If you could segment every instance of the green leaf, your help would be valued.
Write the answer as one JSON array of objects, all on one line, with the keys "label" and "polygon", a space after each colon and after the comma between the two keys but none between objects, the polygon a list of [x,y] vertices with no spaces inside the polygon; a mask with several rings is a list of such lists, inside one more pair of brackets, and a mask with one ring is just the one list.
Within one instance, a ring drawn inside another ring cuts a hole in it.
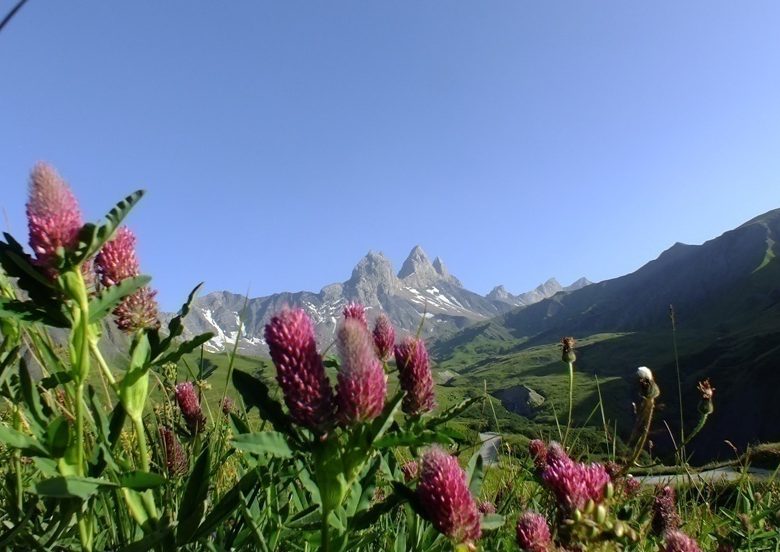
[{"label": "green leaf", "polygon": [[240,393],[248,410],[253,407],[257,407],[260,413],[261,418],[269,422],[275,430],[285,433],[289,435],[294,435],[294,431],[289,419],[285,414],[279,402],[271,398],[269,389],[267,385],[258,379],[240,370],[235,369],[233,373],[232,378],[234,386]]},{"label": "green leaf", "polygon": [[233,446],[238,449],[255,454],[263,454],[277,457],[286,458],[292,457],[293,452],[288,443],[284,434],[273,431],[265,431],[267,432],[251,433],[237,435],[232,441]]},{"label": "green leaf", "polygon": [[477,396],[465,400],[449,408],[437,416],[430,419],[426,425],[431,429],[454,418],[464,412],[469,408],[484,398],[483,396]]},{"label": "green leaf", "polygon": [[29,324],[34,323],[41,323],[55,327],[68,327],[69,323],[68,319],[64,316],[60,310],[52,309],[48,310],[40,306],[35,301],[22,301],[14,299],[4,298],[0,298],[0,318],[6,318]]},{"label": "green leaf", "polygon": [[299,529],[312,529],[318,527],[321,523],[321,512],[318,504],[314,504],[309,507],[293,515],[285,524],[285,527]]},{"label": "green leaf", "polygon": [[60,498],[78,498],[84,500],[96,492],[101,486],[112,487],[116,487],[116,484],[106,480],[83,477],[66,477],[60,476],[36,482],[34,489],[34,493],[39,495]]},{"label": "green leaf", "polygon": [[[350,526],[351,530],[361,530],[366,529],[376,523],[380,517],[392,511],[397,506],[401,504],[406,500],[402,494],[392,494],[383,501],[375,504],[370,509],[359,512],[351,521]],[[413,495],[415,494],[409,489]]]},{"label": "green leaf", "polygon": [[394,491],[394,495],[399,502],[397,503],[408,502],[413,511],[425,520],[429,520],[428,515],[418,498],[416,493],[409,487],[397,481],[393,481],[392,484]]},{"label": "green leaf", "polygon": [[79,244],[76,249],[69,257],[70,265],[76,265],[99,252],[103,245],[112,238],[116,230],[135,204],[142,198],[145,192],[141,190],[137,190],[116,204],[105,217],[105,223],[98,225],[88,223],[83,226],[78,235]]},{"label": "green leaf", "polygon": [[478,497],[480,493],[484,475],[483,464],[483,458],[479,450],[470,458],[470,459],[466,469],[466,473],[469,483],[469,490],[473,496]]},{"label": "green leaf", "polygon": [[206,444],[196,461],[184,491],[178,516],[178,525],[176,539],[177,544],[181,545],[190,542],[202,519],[205,511],[205,503],[209,488],[210,454],[209,445]]},{"label": "green leaf", "polygon": [[400,406],[405,393],[403,391],[399,391],[386,405],[381,416],[380,416],[373,422],[369,436],[369,444],[373,444],[383,436],[393,423],[394,417]]},{"label": "green leaf", "polygon": [[210,534],[220,523],[234,512],[239,506],[241,496],[248,494],[257,484],[259,480],[259,472],[255,468],[243,476],[233,488],[228,491],[210,512],[194,534],[191,540],[195,541]]},{"label": "green leaf", "polygon": [[145,490],[159,487],[167,482],[166,478],[159,474],[158,474],[138,470],[119,475],[119,485],[122,487],[138,490]]},{"label": "green leaf", "polygon": [[44,378],[40,380],[40,384],[42,388],[46,390],[50,390],[60,385],[65,384],[73,380],[72,374],[65,372],[55,372],[49,376]]},{"label": "green leaf", "polygon": [[48,423],[44,413],[38,390],[36,386],[32,381],[26,362],[22,359],[19,364],[19,379],[21,392],[25,403],[35,422],[41,427],[45,427]]},{"label": "green leaf", "polygon": [[16,278],[16,284],[28,294],[30,300],[34,302],[41,308],[47,305],[56,305],[54,288],[51,282],[34,266],[33,259],[25,253],[22,246],[8,233],[3,233],[6,242],[0,242],[0,264],[5,272],[9,277]]},{"label": "green leaf", "polygon": [[46,431],[48,446],[52,457],[57,458],[62,458],[70,444],[70,436],[69,425],[66,419],[62,416],[57,416],[48,426]]},{"label": "green leaf", "polygon": [[250,429],[246,421],[237,414],[233,412],[229,412],[229,417],[232,431],[234,435],[239,435],[249,433]]},{"label": "green leaf", "polygon": [[161,365],[167,363],[175,363],[184,355],[189,353],[199,348],[211,339],[214,335],[211,331],[198,335],[192,339],[181,343],[176,350],[160,358],[156,358],[152,363],[156,365]]},{"label": "green leaf", "polygon": [[426,430],[420,431],[401,431],[390,433],[375,442],[374,446],[379,449],[403,446],[418,447],[433,443],[450,444],[453,442],[449,436],[442,432]]},{"label": "green leaf", "polygon": [[[119,549],[119,552],[147,552],[150,550],[157,550],[156,545],[162,542],[172,534],[173,527],[167,524],[154,530],[154,531],[147,534],[141,539],[132,543],[129,545]],[[162,547],[161,550],[167,550],[170,548]]]},{"label": "green leaf", "polygon": [[89,320],[90,324],[94,324],[98,322],[110,312],[114,310],[124,298],[132,294],[146,285],[151,281],[151,277],[144,275],[125,279],[117,285],[112,286],[102,289],[89,303]]},{"label": "green leaf", "polygon": [[204,283],[200,282],[190,293],[186,301],[181,308],[178,315],[171,320],[168,325],[169,337],[172,339],[180,336],[184,329],[182,320],[187,316],[197,293]]},{"label": "green leaf", "polygon": [[505,523],[505,517],[498,514],[487,514],[482,517],[481,522],[481,527],[483,531],[500,529]]},{"label": "green leaf", "polygon": [[26,456],[48,456],[48,451],[35,439],[25,434],[4,425],[0,425],[0,441],[12,448],[21,450]]}]

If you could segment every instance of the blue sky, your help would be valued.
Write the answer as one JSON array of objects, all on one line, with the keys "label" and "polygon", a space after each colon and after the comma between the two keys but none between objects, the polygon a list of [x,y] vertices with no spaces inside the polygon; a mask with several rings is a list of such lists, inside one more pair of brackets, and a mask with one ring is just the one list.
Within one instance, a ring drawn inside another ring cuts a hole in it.
[{"label": "blue sky", "polygon": [[[565,284],[583,275],[598,281],[631,272],[677,241],[698,244],[780,204],[780,3],[775,1],[535,2],[526,1],[270,2],[194,2],[187,0],[104,2],[31,0],[0,35],[0,204],[15,235],[25,238],[24,209],[27,175],[35,160],[50,160],[73,186],[89,219],[95,219],[132,189],[144,187],[149,193],[128,221],[139,235],[141,264],[154,277],[164,308],[174,309],[195,283],[257,296],[284,290],[314,289],[348,278],[353,265],[370,249],[384,252],[398,267],[415,243],[444,261],[468,288],[484,293],[500,282],[518,294],[554,275]],[[12,7],[10,0],[0,0],[0,14]]]}]

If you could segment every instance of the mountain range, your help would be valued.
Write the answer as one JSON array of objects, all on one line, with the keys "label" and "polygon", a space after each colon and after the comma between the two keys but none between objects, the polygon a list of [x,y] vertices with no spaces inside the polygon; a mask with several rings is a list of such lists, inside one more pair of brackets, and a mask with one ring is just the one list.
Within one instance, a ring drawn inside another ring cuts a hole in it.
[{"label": "mountain range", "polygon": [[327,343],[331,340],[344,307],[352,301],[365,305],[369,321],[380,311],[386,312],[399,333],[416,333],[421,324],[426,337],[439,337],[507,312],[518,306],[527,306],[558,294],[565,294],[591,284],[585,277],[565,287],[552,278],[530,291],[515,296],[499,285],[485,296],[466,289],[458,279],[450,273],[439,256],[431,261],[420,246],[414,246],[397,274],[390,260],[381,253],[370,252],[359,261],[346,281],[325,286],[318,292],[282,292],[263,297],[250,298],[227,291],[212,292],[197,299],[185,323],[188,336],[208,331],[216,335],[205,345],[208,351],[217,352],[232,348],[238,338],[238,350],[245,354],[263,354],[267,352],[263,336],[264,326],[274,314],[286,306],[304,308],[313,319],[319,343]]}]

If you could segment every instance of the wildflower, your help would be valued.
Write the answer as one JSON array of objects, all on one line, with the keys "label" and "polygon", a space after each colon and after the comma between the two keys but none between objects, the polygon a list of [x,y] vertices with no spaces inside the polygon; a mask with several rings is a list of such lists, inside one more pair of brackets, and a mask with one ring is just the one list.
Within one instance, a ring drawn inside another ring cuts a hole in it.
[{"label": "wildflower", "polygon": [[460,467],[456,459],[439,448],[432,448],[423,456],[420,480],[417,487],[417,494],[422,505],[430,520],[437,530],[457,543],[471,545],[481,536],[480,518],[475,501],[471,495],[466,482],[466,474]]},{"label": "wildflower", "polygon": [[45,269],[50,276],[56,275],[55,266],[62,253],[72,249],[77,245],[79,231],[84,224],[78,203],[70,188],[52,167],[44,163],[37,163],[31,172],[29,190],[29,198],[26,208],[29,232],[29,244],[36,256],[36,264]]},{"label": "wildflower", "polygon": [[373,332],[373,338],[377,356],[383,361],[387,361],[392,354],[395,340],[395,331],[387,315],[382,312],[376,320]]},{"label": "wildflower", "polygon": [[543,470],[546,464],[547,456],[547,446],[541,439],[534,439],[529,442],[529,453],[533,460],[537,471]]},{"label": "wildflower", "polygon": [[575,338],[571,337],[565,337],[561,339],[562,353],[562,361],[566,363],[572,363],[576,361],[576,356],[574,350],[576,343]]},{"label": "wildflower", "polygon": [[492,514],[496,514],[496,507],[492,502],[487,500],[483,500],[478,503],[478,509],[481,514],[485,515]]},{"label": "wildflower", "polygon": [[535,512],[527,511],[519,517],[516,527],[516,537],[519,547],[527,552],[547,552],[553,549],[552,541],[549,527],[545,518],[541,515]]},{"label": "wildflower", "polygon": [[410,337],[394,348],[396,362],[399,372],[400,386],[406,393],[403,399],[402,408],[405,413],[416,416],[433,409],[435,405],[433,380],[430,368],[428,354],[423,340]]},{"label": "wildflower", "polygon": [[548,450],[546,467],[542,473],[542,478],[545,484],[554,494],[560,507],[566,511],[582,509],[590,499],[597,504],[602,502],[606,495],[610,478],[604,466],[599,464],[593,464],[589,465],[573,462],[559,444],[553,442]]},{"label": "wildflower", "polygon": [[116,324],[119,329],[128,333],[132,333],[144,329],[152,329],[157,328],[161,325],[158,316],[158,305],[155,298],[158,291],[153,290],[148,287],[144,287],[123,299],[113,312]]},{"label": "wildflower", "polygon": [[653,513],[652,524],[652,529],[655,534],[661,535],[669,531],[676,530],[680,524],[680,518],[676,508],[675,492],[673,488],[669,486],[665,486],[657,489],[652,508]]},{"label": "wildflower", "polygon": [[622,489],[625,496],[630,498],[636,496],[639,492],[641,485],[640,481],[636,478],[631,476],[627,476],[622,481]]},{"label": "wildflower", "polygon": [[326,376],[322,359],[316,348],[313,324],[307,314],[301,309],[285,309],[271,319],[265,328],[265,339],[268,344],[270,355],[277,369],[277,380],[283,392],[285,402],[293,419],[299,424],[312,430],[321,431],[330,424],[335,405],[331,386]]},{"label": "wildflower", "polygon": [[641,380],[649,381],[650,382],[654,381],[654,378],[652,372],[648,367],[644,366],[637,367],[637,377]]},{"label": "wildflower", "polygon": [[232,398],[226,396],[222,399],[221,404],[221,409],[224,415],[228,415],[235,410],[235,404]]},{"label": "wildflower", "polygon": [[337,346],[342,361],[339,369],[337,390],[338,414],[341,422],[348,425],[357,422],[369,421],[380,415],[385,405],[387,386],[387,379],[381,363],[375,353],[371,336],[366,328],[358,318],[346,318],[338,331]]},{"label": "wildflower", "polygon": [[[140,276],[140,268],[136,255],[135,248],[136,238],[132,231],[126,227],[121,227],[116,233],[115,237],[105,244],[95,259],[95,269],[98,275],[100,283],[105,287],[114,286],[129,278]],[[160,326],[158,307],[155,297],[157,292],[148,287],[144,287],[125,297],[122,301],[113,311],[117,326],[120,330],[130,333],[144,329],[152,329]]]},{"label": "wildflower", "polygon": [[715,389],[710,383],[709,379],[705,379],[705,380],[698,383],[697,388],[700,392],[702,396],[702,400],[707,401],[711,401],[713,397]]},{"label": "wildflower", "polygon": [[642,366],[637,369],[637,376],[639,380],[640,390],[641,396],[645,399],[656,399],[660,394],[660,390],[654,379],[652,372],[647,366]]},{"label": "wildflower", "polygon": [[162,446],[162,451],[167,470],[170,476],[181,475],[187,471],[187,459],[186,454],[173,431],[169,428],[164,426],[159,428],[160,439]]},{"label": "wildflower", "polygon": [[193,434],[199,433],[205,428],[206,420],[201,407],[195,388],[191,382],[185,382],[177,385],[175,391],[176,400],[185,421],[188,427]]},{"label": "wildflower", "polygon": [[404,476],[404,479],[407,483],[414,480],[418,478],[420,469],[420,463],[414,460],[411,460],[402,465],[401,470]]},{"label": "wildflower", "polygon": [[702,552],[695,540],[680,531],[674,530],[668,532],[664,535],[665,545],[662,549],[662,552]]},{"label": "wildflower", "polygon": [[358,303],[350,303],[345,306],[343,310],[343,314],[345,319],[355,319],[362,323],[362,324],[368,330],[368,325],[365,312],[365,308],[362,304]]},{"label": "wildflower", "polygon": [[140,275],[140,266],[137,259],[135,250],[136,238],[132,231],[126,227],[122,227],[117,230],[114,238],[105,244],[96,258],[95,267],[101,284],[105,287],[117,285],[126,279]]}]

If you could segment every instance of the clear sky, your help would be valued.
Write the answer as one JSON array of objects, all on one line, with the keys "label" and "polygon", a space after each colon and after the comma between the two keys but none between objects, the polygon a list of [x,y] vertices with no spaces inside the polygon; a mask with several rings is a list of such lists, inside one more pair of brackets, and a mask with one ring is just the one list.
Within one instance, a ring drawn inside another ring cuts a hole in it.
[{"label": "clear sky", "polygon": [[[31,0],[0,35],[0,200],[14,234],[27,240],[23,215],[28,171],[37,159],[52,162],[76,190],[88,218],[96,219],[126,193],[143,186],[149,193],[128,220],[139,236],[141,264],[154,277],[164,308],[174,309],[194,284],[205,279],[208,290],[226,289],[258,296],[285,290],[318,290],[326,284],[347,279],[353,266],[370,249],[384,252],[398,268],[414,244],[441,258],[468,288],[484,293],[500,282],[518,294],[555,275],[564,285],[583,275],[598,281],[631,272],[677,241],[698,244],[780,204],[780,1],[762,1],[434,1],[125,1]],[[1,15],[14,3],[0,0]]]}]

